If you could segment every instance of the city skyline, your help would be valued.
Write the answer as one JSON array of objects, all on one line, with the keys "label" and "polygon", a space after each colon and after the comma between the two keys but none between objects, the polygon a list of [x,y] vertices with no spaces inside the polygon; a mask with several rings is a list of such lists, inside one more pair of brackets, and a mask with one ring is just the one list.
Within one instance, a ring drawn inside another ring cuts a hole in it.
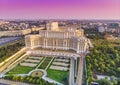
[{"label": "city skyline", "polygon": [[120,18],[120,0],[50,0],[52,1],[46,0],[31,0],[27,1],[23,0],[1,0],[0,3],[0,10],[1,14],[0,15],[0,19],[115,19],[119,20]]}]

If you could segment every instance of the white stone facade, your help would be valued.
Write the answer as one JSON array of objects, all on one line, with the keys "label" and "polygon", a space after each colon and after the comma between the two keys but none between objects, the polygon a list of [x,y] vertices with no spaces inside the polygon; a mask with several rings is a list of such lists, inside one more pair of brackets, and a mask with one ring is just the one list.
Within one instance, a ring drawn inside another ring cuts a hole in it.
[{"label": "white stone facade", "polygon": [[60,31],[44,30],[42,30],[38,33],[40,34],[34,35],[28,35],[25,37],[26,47],[30,48],[31,49],[37,48],[38,47],[52,49],[57,50],[55,49],[66,50],[73,50],[77,52],[78,53],[84,53],[88,48],[88,44],[87,39],[88,38],[84,37],[84,32],[81,28],[81,30],[65,31],[66,30]]}]

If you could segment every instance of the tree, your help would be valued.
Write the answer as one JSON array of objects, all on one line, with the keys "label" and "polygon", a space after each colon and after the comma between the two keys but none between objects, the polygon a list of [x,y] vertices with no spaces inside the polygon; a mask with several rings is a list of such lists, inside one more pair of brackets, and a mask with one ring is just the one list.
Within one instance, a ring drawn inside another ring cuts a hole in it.
[{"label": "tree", "polygon": [[116,81],[114,76],[112,76],[111,75],[110,80],[113,84],[113,85],[117,85],[118,81],[117,83],[117,79]]},{"label": "tree", "polygon": [[26,82],[28,82],[30,78],[31,77],[26,77]]},{"label": "tree", "polygon": [[33,79],[32,82],[34,85],[36,83],[36,79]]},{"label": "tree", "polygon": [[118,78],[117,81],[117,85],[120,85],[120,78]]},{"label": "tree", "polygon": [[27,77],[26,76],[22,76],[20,80],[20,81],[25,82],[25,81]]},{"label": "tree", "polygon": [[98,83],[101,85],[113,85],[109,80],[105,79],[101,79],[97,81],[99,82]]},{"label": "tree", "polygon": [[120,67],[117,68],[117,69],[120,74]]},{"label": "tree", "polygon": [[31,78],[30,77],[28,82],[31,83],[32,83],[33,79]]},{"label": "tree", "polygon": [[37,79],[36,82],[37,84],[41,84],[40,81],[40,79]]},{"label": "tree", "polygon": [[16,81],[20,80],[19,79],[19,76],[13,76],[13,80]]}]

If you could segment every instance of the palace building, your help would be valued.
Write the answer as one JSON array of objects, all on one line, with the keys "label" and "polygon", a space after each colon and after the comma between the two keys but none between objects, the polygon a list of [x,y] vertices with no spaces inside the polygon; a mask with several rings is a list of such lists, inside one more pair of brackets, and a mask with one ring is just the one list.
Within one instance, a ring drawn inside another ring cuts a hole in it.
[{"label": "palace building", "polygon": [[[82,53],[86,52],[89,46],[88,45],[88,40],[84,35],[84,30],[82,29],[76,30],[71,28],[67,28],[61,29],[63,28],[58,28],[58,26],[57,27],[56,25],[58,25],[55,21],[55,24],[51,23],[53,24],[52,25],[52,26],[50,25],[47,30],[41,30],[40,29],[39,34],[33,35],[27,35],[25,38],[26,47],[30,49],[39,48],[39,47],[41,48],[45,48],[55,50],[73,50],[77,52],[75,53]],[[54,28],[54,25],[55,25],[55,26]]]}]

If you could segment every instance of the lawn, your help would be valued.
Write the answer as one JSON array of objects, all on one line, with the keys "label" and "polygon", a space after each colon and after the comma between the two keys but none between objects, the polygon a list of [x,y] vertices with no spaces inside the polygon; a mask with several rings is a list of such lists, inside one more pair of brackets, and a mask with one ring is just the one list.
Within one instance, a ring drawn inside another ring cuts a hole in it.
[{"label": "lawn", "polygon": [[57,81],[66,85],[69,80],[69,71],[62,71],[49,69],[47,71],[47,77],[48,77],[52,79]]},{"label": "lawn", "polygon": [[51,61],[44,61],[40,66],[39,68],[41,69],[45,69],[49,63]]},{"label": "lawn", "polygon": [[26,74],[30,72],[30,71],[34,69],[34,68],[26,66],[21,66],[19,65],[17,66],[8,72],[7,74]]},{"label": "lawn", "polygon": [[50,62],[52,58],[53,57],[47,57],[44,61],[40,66],[39,68],[41,69],[45,69]]},{"label": "lawn", "polygon": [[53,57],[48,57],[44,60],[50,61],[52,58]]}]

